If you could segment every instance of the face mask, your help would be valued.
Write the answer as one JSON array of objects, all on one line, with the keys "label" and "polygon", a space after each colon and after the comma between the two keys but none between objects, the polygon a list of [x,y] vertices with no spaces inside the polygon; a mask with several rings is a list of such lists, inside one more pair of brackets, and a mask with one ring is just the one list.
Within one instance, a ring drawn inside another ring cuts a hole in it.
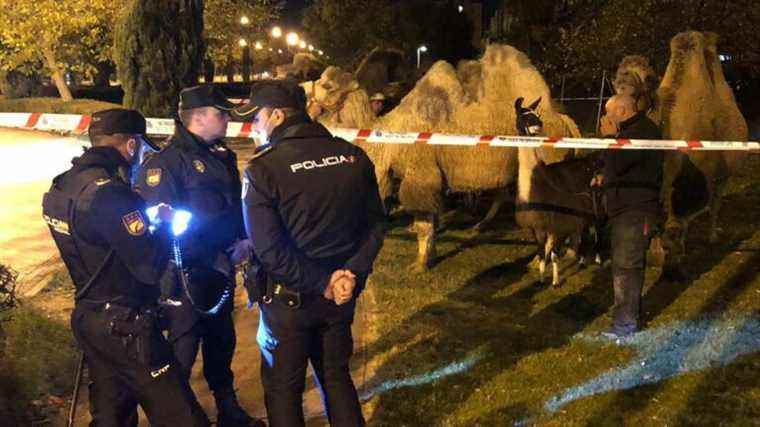
[{"label": "face mask", "polygon": [[259,124],[257,122],[257,127],[259,130],[261,140],[263,146],[269,143],[270,133],[268,129],[268,125],[272,118],[273,112],[268,115],[266,122]]}]

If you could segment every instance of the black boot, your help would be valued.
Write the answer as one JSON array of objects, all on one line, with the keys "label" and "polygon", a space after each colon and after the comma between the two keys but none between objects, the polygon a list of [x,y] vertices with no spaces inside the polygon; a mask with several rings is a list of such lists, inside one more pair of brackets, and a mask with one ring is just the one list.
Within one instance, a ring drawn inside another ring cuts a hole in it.
[{"label": "black boot", "polygon": [[216,404],[218,412],[216,427],[266,427],[266,425],[262,420],[254,418],[247,414],[244,409],[240,406],[234,393],[230,393],[220,398],[216,398]]},{"label": "black boot", "polygon": [[640,312],[641,306],[640,302],[644,279],[644,270],[635,270],[619,271],[614,273],[613,278],[614,296],[615,301],[612,310],[612,317],[613,323],[611,331],[619,336],[628,336],[637,331],[639,327]]}]

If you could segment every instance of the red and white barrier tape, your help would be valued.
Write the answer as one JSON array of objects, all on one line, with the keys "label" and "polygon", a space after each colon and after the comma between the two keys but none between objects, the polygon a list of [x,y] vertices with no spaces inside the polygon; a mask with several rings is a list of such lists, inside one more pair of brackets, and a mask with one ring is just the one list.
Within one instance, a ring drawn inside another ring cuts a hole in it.
[{"label": "red and white barrier tape", "polygon": [[[457,135],[422,132],[392,132],[377,130],[336,128],[330,130],[334,135],[349,141],[371,143],[421,144],[438,145],[496,147],[523,147],[532,148],[543,147],[593,149],[637,149],[722,151],[760,151],[760,142],[718,141],[650,140],[536,137],[481,135]],[[26,128],[47,131],[66,131],[80,134],[86,131],[90,121],[90,115],[80,115],[36,113],[0,113],[0,127]],[[147,133],[153,135],[172,135],[174,130],[174,120],[147,118]],[[226,137],[245,138],[254,138],[257,134],[250,123],[229,122]]]}]

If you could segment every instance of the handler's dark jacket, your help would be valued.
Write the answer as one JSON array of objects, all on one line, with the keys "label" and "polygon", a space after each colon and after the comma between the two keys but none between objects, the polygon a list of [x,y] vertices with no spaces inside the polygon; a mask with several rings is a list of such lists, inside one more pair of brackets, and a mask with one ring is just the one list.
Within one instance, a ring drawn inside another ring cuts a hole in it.
[{"label": "handler's dark jacket", "polygon": [[174,135],[169,139],[167,147],[144,162],[135,184],[137,190],[151,206],[163,201],[176,209],[186,209],[193,214],[188,230],[183,234],[181,242],[183,262],[186,267],[202,266],[211,267],[219,254],[240,238],[244,238],[244,233],[240,195],[241,187],[236,154],[225,146],[221,140],[209,145],[187,130],[181,123],[177,122]]},{"label": "handler's dark jacket", "polygon": [[308,294],[322,294],[333,271],[337,269],[349,269],[357,275],[357,295],[372,270],[373,262],[381,248],[386,227],[386,216],[380,199],[373,163],[361,148],[333,136],[320,124],[311,122],[306,115],[292,116],[275,129],[267,146],[261,148],[249,163],[244,173],[243,192],[244,214],[247,233],[253,244],[255,254],[272,282],[283,284],[291,290]]},{"label": "handler's dark jacket", "polygon": [[[145,203],[131,188],[122,176],[131,167],[116,149],[109,147],[96,147],[88,149],[82,156],[72,160],[73,168],[54,179],[53,184],[43,200],[43,214],[78,291],[87,283],[100,266],[104,266],[84,297],[89,301],[116,302],[122,305],[136,307],[155,302],[158,296],[158,284],[169,257],[168,237],[163,229],[157,234],[150,234],[145,215]],[[67,206],[73,206],[73,219],[67,217]],[[113,253],[107,263],[103,264],[112,249]]]},{"label": "handler's dark jacket", "polygon": [[[660,150],[605,150],[602,155],[605,195],[608,216],[612,217],[628,211],[633,211],[649,213],[656,215],[660,214],[660,191],[662,183],[664,152]],[[656,124],[641,112],[620,124],[619,132],[615,137],[621,139],[661,139],[661,133]]]}]

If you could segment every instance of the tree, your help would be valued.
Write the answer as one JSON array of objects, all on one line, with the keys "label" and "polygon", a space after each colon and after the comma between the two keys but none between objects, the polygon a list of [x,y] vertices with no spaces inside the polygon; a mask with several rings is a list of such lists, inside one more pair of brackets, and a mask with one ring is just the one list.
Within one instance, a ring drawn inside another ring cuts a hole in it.
[{"label": "tree", "polygon": [[44,73],[51,76],[62,98],[66,101],[72,100],[72,96],[63,75],[69,68],[82,69],[82,62],[75,58],[81,58],[82,49],[98,46],[107,30],[102,24],[118,7],[120,1],[94,0],[0,0],[0,42],[4,48],[0,50],[0,66],[3,70],[31,72],[42,65]]},{"label": "tree", "polygon": [[118,72],[125,95],[123,105],[138,110],[147,116],[170,117],[175,113],[178,100],[179,91],[183,88],[197,84],[204,54],[203,29],[203,0],[133,0],[119,20],[115,35],[115,56]]},{"label": "tree", "polygon": [[398,1],[386,0],[317,0],[305,11],[303,24],[309,36],[331,56],[333,62],[346,68],[354,68],[363,57],[375,47],[391,47],[414,53],[419,45],[425,43],[429,49],[428,55],[455,63],[459,60],[472,57],[474,50],[471,44],[472,36],[470,24],[464,16],[457,11],[458,3],[451,1],[417,0]]},{"label": "tree", "polygon": [[638,2],[619,0],[609,0],[603,7],[599,8],[595,18],[584,23],[579,21],[573,24],[576,29],[566,32],[559,45],[575,54],[568,60],[568,68],[574,76],[588,75],[594,72],[598,75],[602,69],[613,71],[624,55],[639,54],[649,59],[655,69],[662,75],[669,60],[670,54],[669,41],[677,34],[684,31],[709,31],[717,33],[720,37],[719,47],[723,53],[730,54],[737,60],[760,58],[760,40],[755,28],[760,15],[760,3],[750,0],[650,0]]},{"label": "tree", "polygon": [[[257,40],[264,42],[267,38],[267,27],[269,23],[278,18],[282,6],[270,0],[206,0],[204,14],[205,38],[207,46],[206,57],[213,62],[216,69],[222,68],[226,71],[229,79],[233,76],[236,65],[242,61],[243,50],[249,53]],[[266,57],[270,51],[262,49],[253,51],[253,61]],[[242,39],[246,41],[247,47],[241,49],[238,42]],[[245,22],[241,23],[242,17],[246,18]]]}]

